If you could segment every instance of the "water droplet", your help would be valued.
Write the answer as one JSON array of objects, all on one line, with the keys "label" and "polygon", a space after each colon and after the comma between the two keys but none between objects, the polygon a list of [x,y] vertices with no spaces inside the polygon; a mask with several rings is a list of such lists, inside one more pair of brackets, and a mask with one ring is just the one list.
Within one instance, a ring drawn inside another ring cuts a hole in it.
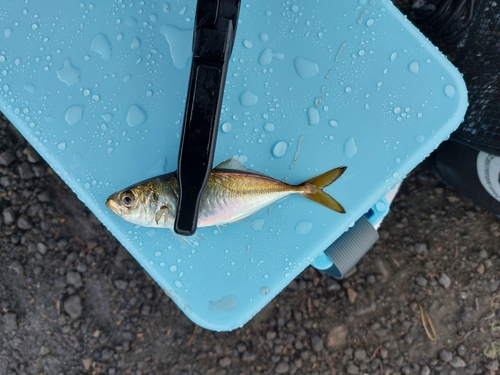
[{"label": "water droplet", "polygon": [[133,17],[129,17],[125,20],[125,24],[130,27],[133,27],[137,25],[137,20]]},{"label": "water droplet", "polygon": [[272,150],[272,153],[275,157],[280,158],[282,157],[286,154],[288,146],[287,142],[283,141],[278,141],[274,146]]},{"label": "water droplet", "polygon": [[244,39],[243,42],[244,47],[248,48],[248,49],[252,48],[253,45],[251,41],[247,39]]},{"label": "water droplet", "polygon": [[337,121],[333,120],[330,120],[329,122],[330,126],[334,127],[338,126],[338,125]]},{"label": "water droplet", "polygon": [[131,46],[130,44],[131,49],[135,49],[139,48],[141,44],[140,40],[136,37],[134,37],[131,42]]},{"label": "water droplet", "polygon": [[160,31],[165,37],[169,45],[171,57],[172,57],[174,66],[178,69],[182,69],[186,67],[192,55],[192,41],[193,29],[181,29],[175,26],[168,24],[166,24],[161,27]]},{"label": "water droplet", "polygon": [[344,145],[344,153],[347,158],[352,158],[357,152],[357,146],[353,137],[349,137],[351,138],[348,138]]},{"label": "water droplet", "polygon": [[55,71],[59,80],[68,85],[69,87],[79,83],[80,81],[80,70],[72,65],[70,58],[66,58],[63,63],[63,67],[59,70]]},{"label": "water droplet", "polygon": [[32,30],[37,30],[39,26],[37,25],[39,24],[33,23],[31,26]]},{"label": "water droplet", "polygon": [[74,125],[79,122],[82,118],[83,113],[84,109],[84,106],[78,105],[73,105],[75,106],[70,106],[67,110],[65,114],[65,121],[70,125]]},{"label": "water droplet", "polygon": [[260,290],[260,293],[263,295],[267,295],[271,292],[270,291],[269,287],[265,286],[266,287],[262,287]]},{"label": "water droplet", "polygon": [[411,73],[416,74],[419,72],[419,63],[416,61],[414,61],[409,64],[408,68]]},{"label": "water droplet", "polygon": [[365,54],[365,50],[362,49],[358,51],[359,56],[364,56]]},{"label": "water droplet", "polygon": [[252,106],[256,104],[258,100],[258,96],[253,93],[252,91],[248,90],[246,90],[240,94],[240,101],[241,105],[245,107]]},{"label": "water droplet", "polygon": [[169,268],[171,272],[176,272],[177,271],[177,267],[175,265],[171,265],[173,266],[169,266],[171,267]]},{"label": "water droplet", "polygon": [[393,52],[390,56],[390,60],[393,61],[395,61],[397,57],[397,52]]},{"label": "water droplet", "polygon": [[305,235],[309,233],[312,228],[313,224],[311,222],[307,221],[301,221],[296,225],[295,230],[295,232],[300,235]]},{"label": "water droplet", "polygon": [[90,90],[88,89],[84,89],[83,91],[83,95],[86,97],[90,95]]},{"label": "water droplet", "polygon": [[309,107],[307,112],[308,116],[309,125],[315,125],[319,124],[320,120],[320,114],[317,108],[315,107]]},{"label": "water droplet", "polygon": [[238,306],[238,300],[236,296],[234,295],[228,295],[217,301],[209,301],[208,306],[208,310],[212,312],[226,312],[231,311],[237,308]]},{"label": "water droplet", "polygon": [[299,9],[298,5],[292,5],[291,7],[291,11],[294,12],[298,12],[298,8]]},{"label": "water droplet", "polygon": [[394,109],[394,113],[397,114],[399,114],[401,112],[401,108],[399,107],[395,107]]},{"label": "water droplet", "polygon": [[268,122],[264,124],[264,130],[267,132],[274,132],[275,129],[275,125],[273,123],[269,122]]},{"label": "water droplet", "polygon": [[98,33],[93,39],[91,45],[91,50],[96,52],[100,54],[102,59],[106,61],[110,60],[111,58],[111,44],[105,35],[101,33]]},{"label": "water droplet", "polygon": [[370,19],[372,18],[368,19],[366,22],[366,25],[369,27],[373,26],[374,22],[374,19]]},{"label": "water droplet", "polygon": [[306,79],[311,78],[315,76],[319,73],[319,66],[313,61],[299,56],[294,59],[294,64],[296,72],[301,78]]},{"label": "water droplet", "polygon": [[24,89],[30,93],[30,94],[34,94],[36,90],[34,85],[29,83],[28,83],[24,85]]},{"label": "water droplet", "polygon": [[116,38],[117,41],[121,41],[123,38],[123,33],[122,35],[121,33],[117,35]]},{"label": "water droplet", "polygon": [[179,288],[183,286],[181,285],[183,285],[181,281],[177,280],[174,282],[174,283],[176,287],[180,287]]},{"label": "water droplet", "polygon": [[138,126],[142,124],[146,121],[147,117],[146,113],[141,107],[136,104],[132,104],[134,105],[131,105],[128,111],[126,118],[127,124],[132,127],[134,127]]},{"label": "water droplet", "polygon": [[264,42],[268,41],[268,34],[264,33],[261,33],[259,36],[259,38],[262,39],[260,40]]},{"label": "water droplet", "polygon": [[123,81],[126,82],[127,82],[133,77],[129,74],[128,74],[124,76]]},{"label": "water droplet", "polygon": [[415,137],[415,141],[419,143],[420,143],[424,142],[425,138],[424,135],[419,135]]},{"label": "water droplet", "polygon": [[170,11],[170,5],[166,3],[166,4],[163,5],[163,10],[165,13],[169,13]]},{"label": "water droplet", "polygon": [[345,92],[347,93],[351,93],[352,92],[352,88],[348,86],[348,87],[345,88]]},{"label": "water droplet", "polygon": [[147,230],[146,234],[150,237],[151,237],[155,236],[156,232],[156,229],[151,229]]},{"label": "water droplet", "polygon": [[159,251],[156,251],[155,254],[156,257],[159,257],[163,254]]},{"label": "water droplet", "polygon": [[399,164],[401,162],[401,158],[395,158],[395,162]]},{"label": "water droplet", "polygon": [[284,56],[284,54],[279,52],[274,52],[269,48],[265,48],[261,53],[259,59],[259,64],[263,66],[269,65],[272,61],[274,59],[283,60]]},{"label": "water droplet", "polygon": [[224,133],[226,133],[230,132],[232,128],[232,124],[228,122],[226,122],[222,124],[221,129]]},{"label": "water droplet", "polygon": [[252,227],[256,232],[260,232],[262,229],[265,223],[265,219],[260,218],[252,221]]},{"label": "water droplet", "polygon": [[66,142],[62,142],[58,144],[57,147],[59,150],[64,151],[66,148]]},{"label": "water droplet", "polygon": [[450,84],[448,84],[444,86],[444,93],[447,97],[451,97],[450,98],[454,96],[456,91],[454,86]]},{"label": "water droplet", "polygon": [[9,38],[12,34],[12,29],[8,27],[4,29],[4,34],[5,38]]},{"label": "water droplet", "polygon": [[422,118],[423,114],[422,113],[418,113],[417,116],[418,118]]}]

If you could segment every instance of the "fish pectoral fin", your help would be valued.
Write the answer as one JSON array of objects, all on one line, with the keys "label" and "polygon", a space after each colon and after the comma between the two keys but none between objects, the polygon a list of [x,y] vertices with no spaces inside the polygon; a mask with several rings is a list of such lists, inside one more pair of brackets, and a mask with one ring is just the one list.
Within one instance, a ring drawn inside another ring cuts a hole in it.
[{"label": "fish pectoral fin", "polygon": [[166,224],[169,211],[167,207],[166,206],[162,206],[155,214],[155,218],[156,224],[160,225],[159,224],[160,221],[163,217],[164,223],[165,224]]}]

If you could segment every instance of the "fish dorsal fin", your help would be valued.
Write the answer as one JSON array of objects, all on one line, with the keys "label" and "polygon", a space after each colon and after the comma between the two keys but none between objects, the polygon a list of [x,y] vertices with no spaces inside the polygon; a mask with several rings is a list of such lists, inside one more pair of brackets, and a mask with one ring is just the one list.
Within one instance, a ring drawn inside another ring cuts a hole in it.
[{"label": "fish dorsal fin", "polygon": [[214,168],[216,170],[229,170],[242,172],[254,174],[259,174],[260,176],[260,173],[254,171],[242,165],[237,159],[233,157],[226,160],[221,163]]}]

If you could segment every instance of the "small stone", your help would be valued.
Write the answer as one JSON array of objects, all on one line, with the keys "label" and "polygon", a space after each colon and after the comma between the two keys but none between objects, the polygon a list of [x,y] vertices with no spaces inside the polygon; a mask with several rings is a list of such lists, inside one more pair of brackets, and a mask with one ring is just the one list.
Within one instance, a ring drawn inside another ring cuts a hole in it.
[{"label": "small stone", "polygon": [[366,359],[366,353],[365,349],[361,348],[359,348],[354,351],[354,356],[356,360],[363,361]]},{"label": "small stone", "polygon": [[41,160],[40,156],[38,154],[32,147],[28,146],[23,151],[23,152],[27,157],[28,161],[31,163],[36,163]]},{"label": "small stone", "polygon": [[447,196],[446,199],[451,203],[455,203],[460,201],[460,199],[458,197],[454,196]]},{"label": "small stone", "polygon": [[499,367],[499,362],[496,360],[492,360],[485,364],[485,366],[488,370],[493,371],[498,371]]},{"label": "small stone", "polygon": [[228,367],[231,363],[232,361],[230,357],[227,356],[219,360],[219,365],[222,367]]},{"label": "small stone", "polygon": [[438,354],[439,354],[440,359],[444,362],[448,363],[449,362],[453,359],[453,354],[450,352],[444,349],[440,350]]},{"label": "small stone", "polygon": [[426,286],[428,282],[428,281],[425,277],[421,276],[418,276],[415,280],[416,284],[420,286]]},{"label": "small stone", "polygon": [[388,356],[388,350],[385,348],[381,348],[380,351],[380,355],[382,359],[386,359]]},{"label": "small stone", "polygon": [[76,319],[80,317],[82,313],[82,305],[80,296],[76,295],[71,295],[64,303],[64,308],[66,312],[72,319]]},{"label": "small stone", "polygon": [[454,356],[452,360],[450,361],[450,365],[455,368],[462,368],[466,366],[466,365],[465,361],[461,358],[457,356]]},{"label": "small stone", "polygon": [[85,370],[89,370],[92,364],[92,359],[90,358],[86,358],[82,360],[82,363]]},{"label": "small stone", "polygon": [[141,315],[142,315],[146,316],[150,314],[151,310],[151,305],[147,304],[144,304],[141,309]]},{"label": "small stone", "polygon": [[38,243],[37,244],[37,249],[40,254],[44,255],[46,254],[48,249],[46,245],[44,243],[40,242]]},{"label": "small stone", "polygon": [[409,334],[405,334],[403,337],[403,338],[407,344],[411,345],[413,342],[413,337]]},{"label": "small stone", "polygon": [[431,370],[430,369],[427,365],[425,365],[421,368],[420,373],[420,375],[429,375],[431,374]]},{"label": "small stone", "polygon": [[124,280],[116,280],[115,279],[114,284],[117,288],[121,290],[125,290],[128,286],[128,282]]},{"label": "small stone", "polygon": [[416,243],[414,247],[416,253],[421,254],[426,253],[428,250],[427,244],[423,243]]},{"label": "small stone", "polygon": [[450,279],[446,274],[442,273],[438,281],[445,289],[448,289],[451,284],[451,280]]},{"label": "small stone", "polygon": [[312,335],[311,341],[312,347],[314,351],[318,352],[324,349],[324,343],[323,338],[318,335],[314,335],[313,337]]},{"label": "small stone", "polygon": [[275,372],[278,374],[283,374],[288,372],[289,370],[289,363],[287,362],[282,361],[278,363],[275,368]]},{"label": "small stone", "polygon": [[347,328],[344,326],[340,326],[332,328],[328,334],[326,345],[331,349],[339,349],[343,347],[346,343],[347,341]]},{"label": "small stone", "polygon": [[22,216],[18,218],[17,223],[17,227],[20,229],[24,230],[28,230],[32,228],[32,225],[28,218]]},{"label": "small stone", "polygon": [[38,201],[44,203],[50,202],[50,193],[48,191],[44,191],[40,193],[37,196]]},{"label": "small stone", "polygon": [[18,329],[17,316],[15,313],[7,313],[2,316],[3,323],[3,327],[5,332],[13,332],[17,330]]},{"label": "small stone", "polygon": [[66,280],[68,284],[72,285],[76,288],[79,288],[83,286],[82,278],[81,277],[80,273],[73,271],[71,271],[66,274]]},{"label": "small stone", "polygon": [[114,352],[113,350],[108,348],[104,348],[101,353],[101,356],[102,360],[108,360],[112,358],[114,354]]},{"label": "small stone", "polygon": [[23,273],[24,269],[22,265],[19,261],[15,260],[9,265],[9,269],[13,270],[16,274],[20,275]]},{"label": "small stone", "polygon": [[44,356],[50,353],[52,351],[44,345],[42,345],[39,352],[39,355]]},{"label": "small stone", "polygon": [[346,369],[348,374],[355,375],[359,373],[359,367],[353,364],[349,364]]},{"label": "small stone", "polygon": [[15,159],[15,156],[11,150],[7,150],[1,153],[0,154],[0,164],[7,166],[11,164]]},{"label": "small stone", "polygon": [[482,263],[480,263],[478,267],[477,266],[476,270],[480,275],[484,274],[485,268],[484,264]]},{"label": "small stone", "polygon": [[357,292],[353,289],[349,287],[347,289],[347,293],[349,301],[352,303],[354,303],[356,300],[357,296]]},{"label": "small stone", "polygon": [[28,163],[24,162],[18,166],[18,172],[21,179],[31,179],[35,177],[35,175],[31,167]]},{"label": "small stone", "polygon": [[[488,258],[488,254],[483,248],[481,251],[480,249],[479,255],[478,253],[480,259],[484,259]],[[497,224],[496,222],[495,224]]]},{"label": "small stone", "polygon": [[255,360],[256,356],[255,354],[249,352],[245,352],[244,354],[243,352],[242,359],[243,361],[250,362]]},{"label": "small stone", "polygon": [[2,211],[4,224],[9,225],[13,224],[15,221],[15,215],[13,210],[12,207],[7,207]]},{"label": "small stone", "polygon": [[466,353],[466,347],[462,344],[460,345],[459,345],[457,349],[457,353],[460,357],[465,355]]}]

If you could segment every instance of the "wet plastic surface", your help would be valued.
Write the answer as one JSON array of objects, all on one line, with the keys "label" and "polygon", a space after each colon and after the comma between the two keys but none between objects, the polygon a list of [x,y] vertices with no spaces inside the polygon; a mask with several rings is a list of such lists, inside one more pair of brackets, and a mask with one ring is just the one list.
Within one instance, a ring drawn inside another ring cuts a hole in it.
[{"label": "wet plastic surface", "polygon": [[243,325],[412,169],[460,124],[466,108],[466,90],[460,74],[388,1],[345,1],[334,6],[330,1],[319,1],[312,5],[296,2],[270,4],[243,2],[234,49],[228,71],[214,164],[236,155],[248,167],[294,185],[342,164],[349,168],[341,178],[325,190],[346,207],[346,215],[337,214],[298,195],[290,197],[238,223],[221,228],[200,228],[195,246],[183,246],[170,231],[137,227],[122,220],[106,208],[103,201],[113,192],[141,180],[176,169],[189,72],[195,3],[189,1],[162,3],[152,1],[103,3],[56,1],[28,4],[0,0],[0,109],[54,169],[194,322],[212,330],[230,330]]}]

